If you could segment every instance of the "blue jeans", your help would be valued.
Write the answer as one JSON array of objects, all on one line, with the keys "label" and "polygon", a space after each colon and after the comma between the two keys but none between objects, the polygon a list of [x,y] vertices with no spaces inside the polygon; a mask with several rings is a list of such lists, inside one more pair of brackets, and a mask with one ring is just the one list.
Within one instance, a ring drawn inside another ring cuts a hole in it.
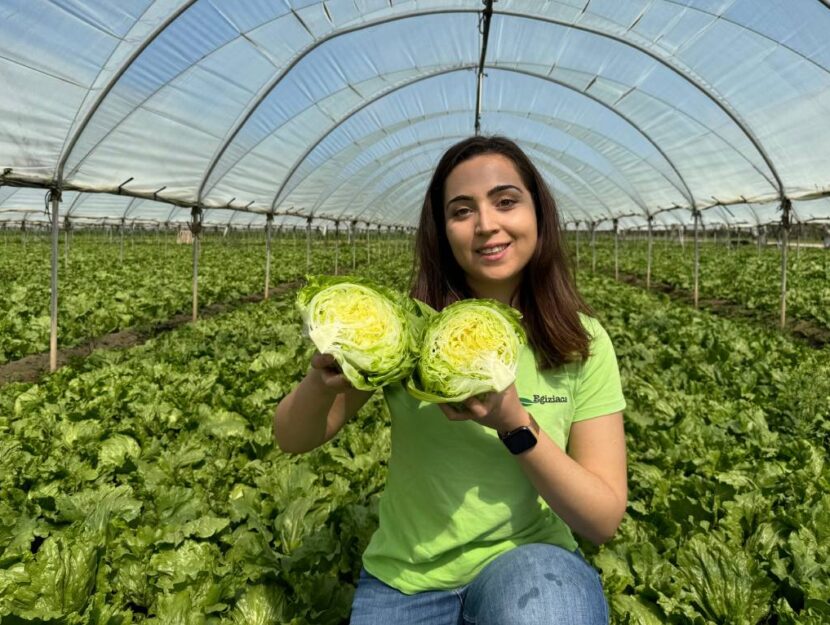
[{"label": "blue jeans", "polygon": [[599,574],[580,554],[550,544],[527,544],[503,553],[485,567],[471,583],[455,589],[423,592],[407,595],[383,583],[363,569],[353,601],[350,625],[608,625],[608,609]]}]

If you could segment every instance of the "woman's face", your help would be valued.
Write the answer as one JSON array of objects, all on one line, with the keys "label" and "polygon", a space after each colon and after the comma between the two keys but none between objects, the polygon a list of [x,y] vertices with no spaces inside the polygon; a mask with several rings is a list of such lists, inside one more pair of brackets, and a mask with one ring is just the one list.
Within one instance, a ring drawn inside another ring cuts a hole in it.
[{"label": "woman's face", "polygon": [[483,154],[466,160],[453,169],[444,184],[444,211],[446,232],[454,257],[465,273],[469,287],[480,297],[489,297],[508,303],[521,281],[522,272],[535,250],[537,239],[537,224],[535,207],[532,198],[512,160],[500,154]]}]

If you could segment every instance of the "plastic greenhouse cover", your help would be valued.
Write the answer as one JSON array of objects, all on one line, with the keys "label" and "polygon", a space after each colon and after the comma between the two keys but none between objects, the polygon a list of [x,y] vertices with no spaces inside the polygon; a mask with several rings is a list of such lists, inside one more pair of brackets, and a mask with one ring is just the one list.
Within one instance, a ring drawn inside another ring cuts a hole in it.
[{"label": "plastic greenhouse cover", "polygon": [[[478,0],[428,1],[349,0],[309,1],[130,0],[4,0],[0,14],[0,222],[45,221],[43,188],[64,189],[60,215],[78,223],[184,223],[194,206],[203,207],[205,224],[263,225],[268,211],[304,225],[305,219],[414,226],[432,169],[447,146],[474,133],[482,42],[482,5]],[[481,98],[481,133],[511,136],[529,153],[554,191],[564,220],[573,226],[642,227],[650,214],[660,228],[692,223],[692,210],[701,210],[703,222],[748,227],[780,221],[782,199],[791,199],[794,220],[830,220],[830,7],[822,0],[628,0],[501,0],[494,4],[487,40]],[[29,201],[18,187],[38,187]]]}]

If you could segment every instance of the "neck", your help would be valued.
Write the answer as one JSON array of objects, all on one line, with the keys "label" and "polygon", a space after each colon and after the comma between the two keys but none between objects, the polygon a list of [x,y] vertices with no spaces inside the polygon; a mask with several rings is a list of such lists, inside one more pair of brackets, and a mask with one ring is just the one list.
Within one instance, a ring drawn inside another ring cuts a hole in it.
[{"label": "neck", "polygon": [[515,281],[508,284],[503,282],[495,283],[474,283],[468,282],[469,286],[476,298],[487,298],[496,300],[511,307],[513,301],[518,297],[519,281]]}]

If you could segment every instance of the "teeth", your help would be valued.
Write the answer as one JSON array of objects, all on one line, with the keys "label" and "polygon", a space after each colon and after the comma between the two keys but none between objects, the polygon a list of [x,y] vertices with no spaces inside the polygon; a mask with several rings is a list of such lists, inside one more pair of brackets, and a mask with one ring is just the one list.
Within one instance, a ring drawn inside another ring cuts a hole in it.
[{"label": "teeth", "polygon": [[507,245],[501,245],[495,247],[485,248],[479,249],[479,253],[486,255],[499,253],[505,249],[506,249]]}]

